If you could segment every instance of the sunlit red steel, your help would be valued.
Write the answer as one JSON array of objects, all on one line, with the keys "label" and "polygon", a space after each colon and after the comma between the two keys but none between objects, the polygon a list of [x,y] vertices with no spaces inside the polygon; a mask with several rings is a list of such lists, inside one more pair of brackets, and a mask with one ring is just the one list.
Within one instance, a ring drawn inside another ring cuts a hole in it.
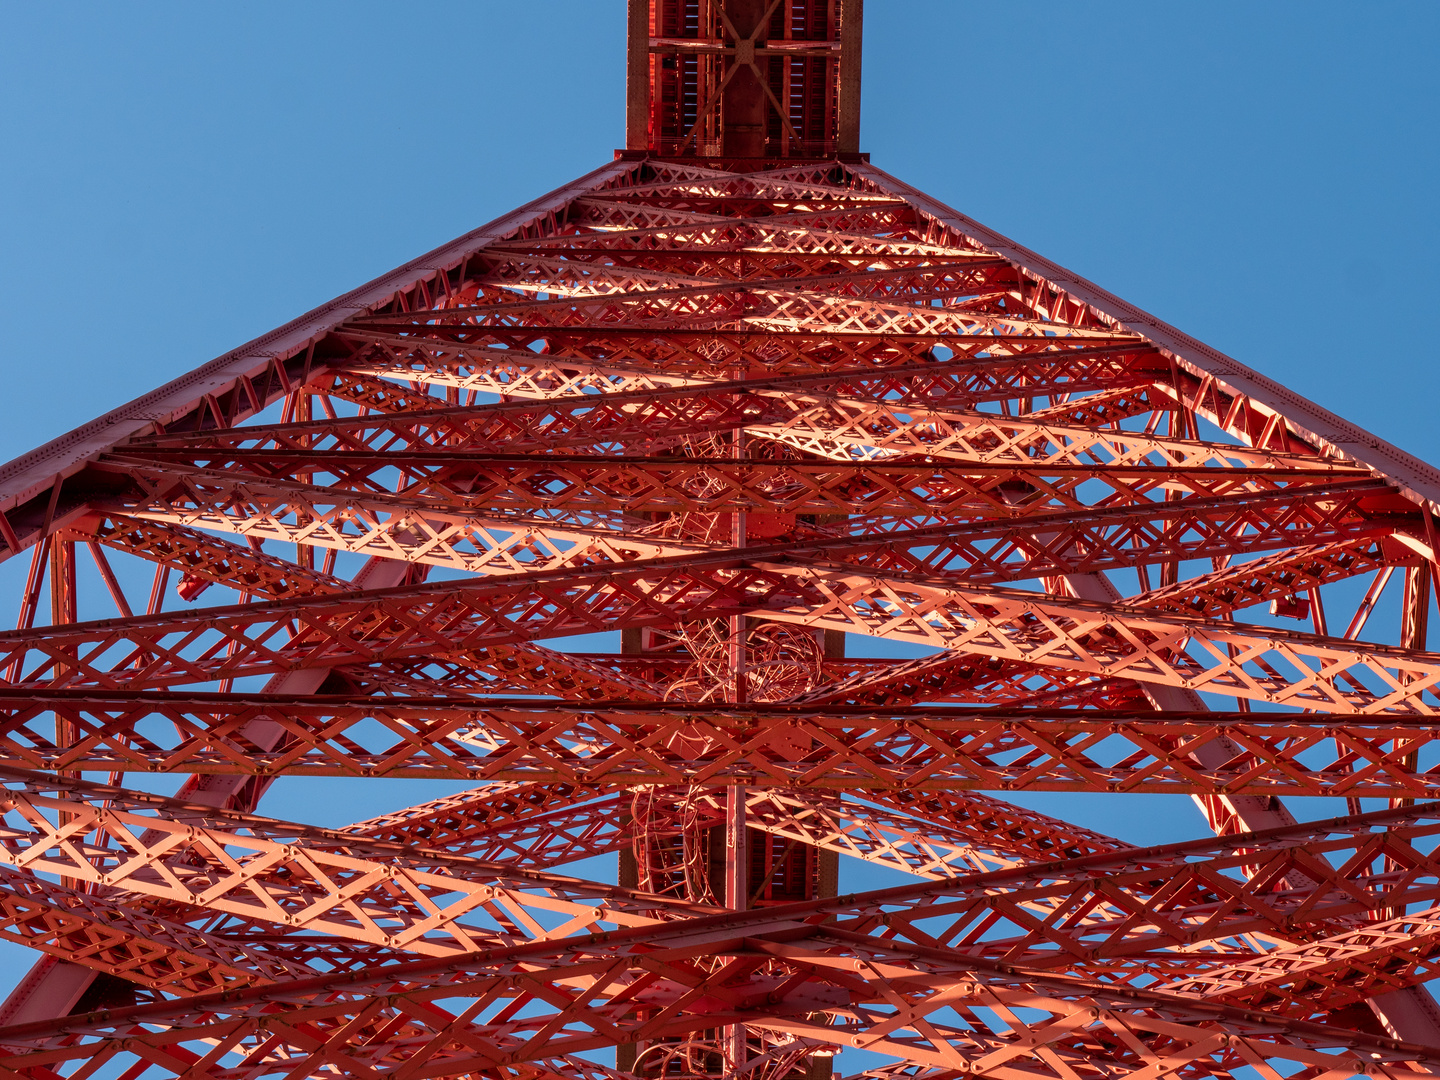
[{"label": "sunlit red steel", "polygon": [[[24,1078],[234,1076],[749,1077],[1148,1076],[1424,1077],[1440,1071],[1440,1012],[1426,990],[1440,946],[1440,655],[1427,651],[1440,473],[871,166],[858,152],[859,0],[630,0],[628,144],[614,162],[0,469],[0,532],[19,617],[0,639],[0,934],[45,954],[0,1010],[0,1071]],[[260,797],[281,776],[466,779],[474,788],[336,830],[262,816]],[[1192,795],[1216,836],[1146,849],[1004,801],[1018,791]],[[837,897],[842,858],[910,875],[916,884]],[[185,776],[174,799],[133,790],[131,772]],[[609,650],[561,651],[545,639],[617,630]],[[616,883],[566,876],[567,863],[617,857]],[[1298,823],[1280,799],[1325,798],[1333,820]]]}]

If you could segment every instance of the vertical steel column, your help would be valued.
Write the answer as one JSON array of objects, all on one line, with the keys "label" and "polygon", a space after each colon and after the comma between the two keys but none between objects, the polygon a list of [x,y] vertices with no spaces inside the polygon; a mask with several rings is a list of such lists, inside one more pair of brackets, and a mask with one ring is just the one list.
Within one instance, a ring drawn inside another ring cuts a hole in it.
[{"label": "vertical steel column", "polygon": [[[749,847],[746,823],[746,788],[734,784],[727,789],[725,837],[725,906],[734,912],[747,908],[751,886],[749,868]],[[747,617],[742,614],[729,618],[729,662],[732,684],[729,696],[734,703],[748,701],[746,670],[748,658],[747,643]],[[736,1024],[726,1030],[726,1052],[732,1073],[739,1073],[746,1061],[747,1035],[745,1024]],[[739,549],[746,547],[747,515],[741,511],[732,514],[732,547]],[[732,456],[737,460],[745,459],[748,452],[745,429],[737,428],[732,433]]]},{"label": "vertical steel column", "polygon": [[[298,389],[295,394],[294,420],[302,424],[313,419],[313,397],[303,389]],[[315,569],[315,549],[313,545],[296,543],[296,564],[308,569]],[[309,483],[314,475],[305,471],[297,474],[297,480],[302,483]],[[309,446],[311,441],[310,436],[301,436],[301,446]]]},{"label": "vertical steel column", "polygon": [[[726,876],[725,887],[725,906],[734,912],[748,907],[749,875],[749,849],[746,821],[746,790],[743,786],[732,785],[726,791],[725,855]],[[735,1024],[725,1030],[725,1042],[730,1074],[738,1073],[743,1069],[747,1056],[747,1030],[744,1024]]]},{"label": "vertical steel column", "polygon": [[1415,566],[1407,568],[1405,572],[1405,584],[1401,647],[1422,651],[1427,650],[1428,634],[1428,617],[1432,585],[1432,575],[1430,563],[1422,560]]},{"label": "vertical steel column", "polygon": [[651,80],[649,48],[651,10],[649,0],[628,0],[627,69],[626,84],[627,102],[626,125],[626,149],[645,151],[649,143]]},{"label": "vertical steel column", "polygon": [[[1425,651],[1428,643],[1428,617],[1432,587],[1431,563],[1422,559],[1418,564],[1405,569],[1400,643],[1402,648]],[[1412,773],[1418,768],[1418,752],[1412,751],[1402,757],[1403,768]],[[1415,800],[1405,798],[1391,800],[1391,807],[1412,806]]]},{"label": "vertical steel column", "polygon": [[841,0],[839,79],[837,119],[837,151],[841,154],[859,154],[863,9],[863,0]]},{"label": "vertical steel column", "polygon": [[[49,578],[52,626],[78,622],[75,545],[74,541],[57,538],[51,542],[49,554]],[[56,745],[61,746],[73,745],[79,733],[72,721],[62,720],[57,713],[55,723]],[[68,888],[83,889],[83,884],[75,878],[61,877],[61,884]],[[57,667],[54,675],[57,680],[63,679],[64,669]],[[80,772],[66,772],[61,775],[78,777]],[[62,813],[60,820],[64,823],[68,816]]]}]

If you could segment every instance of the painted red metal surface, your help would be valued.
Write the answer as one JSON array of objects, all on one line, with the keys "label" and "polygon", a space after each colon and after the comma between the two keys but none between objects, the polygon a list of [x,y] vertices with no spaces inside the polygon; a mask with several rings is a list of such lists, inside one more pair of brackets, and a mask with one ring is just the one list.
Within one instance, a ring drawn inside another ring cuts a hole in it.
[{"label": "painted red metal surface", "polygon": [[754,159],[825,159],[854,155],[858,148],[862,0],[629,0],[627,148],[665,157],[719,160]]},{"label": "painted red metal surface", "polygon": [[[0,633],[0,933],[43,954],[0,1012],[0,1070],[25,1078],[198,1076],[823,1077],[1206,1075],[1431,1077],[1440,1067],[1440,1024],[1427,991],[1440,939],[1440,656],[1427,650],[1440,473],[868,165],[856,155],[859,4],[632,3],[630,148],[614,163],[0,469],[0,536],[14,568],[16,626]],[[467,779],[473,789],[337,830],[264,817],[260,797],[279,775]],[[1144,849],[1005,801],[1023,791],[1192,795],[1216,835]],[[911,875],[913,886],[836,897],[842,857]],[[608,651],[560,652],[546,638],[618,630]],[[567,876],[569,862],[617,856],[618,884]],[[185,776],[175,799],[135,791],[129,773]],[[1334,818],[1296,823],[1281,798],[1323,798]],[[919,646],[916,660],[875,655],[879,641]]]}]

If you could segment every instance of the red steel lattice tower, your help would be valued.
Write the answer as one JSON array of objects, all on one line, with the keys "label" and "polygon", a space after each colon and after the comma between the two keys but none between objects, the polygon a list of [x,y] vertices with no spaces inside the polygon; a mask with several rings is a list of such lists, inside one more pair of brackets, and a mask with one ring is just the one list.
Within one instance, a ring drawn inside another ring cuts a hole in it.
[{"label": "red steel lattice tower", "polygon": [[[0,1014],[0,1077],[821,1077],[837,1071],[888,1077],[1419,1077],[1440,1071],[1440,1020],[1424,985],[1440,952],[1439,655],[1427,652],[1440,472],[873,167],[859,151],[860,0],[630,0],[628,147],[612,163],[0,468],[0,540],[27,571],[15,629],[0,632],[0,933],[44,954]],[[468,791],[338,830],[276,820],[258,812],[266,786],[278,775],[466,779]],[[1015,791],[1191,794],[1214,835],[1144,849],[1005,801]],[[837,897],[840,855],[910,873],[913,885]],[[545,647],[547,638],[618,630],[618,651],[588,654]],[[618,852],[618,885],[567,876],[565,863]],[[174,799],[127,787],[127,773],[182,774]],[[1326,797],[1335,818],[1297,823],[1285,796]],[[919,659],[885,659],[873,640],[908,643]]]}]

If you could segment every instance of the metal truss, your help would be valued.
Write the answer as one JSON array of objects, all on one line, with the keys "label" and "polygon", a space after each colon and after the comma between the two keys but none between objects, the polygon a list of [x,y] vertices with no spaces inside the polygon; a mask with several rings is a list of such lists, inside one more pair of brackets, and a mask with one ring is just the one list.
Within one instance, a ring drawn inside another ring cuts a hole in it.
[{"label": "metal truss", "polygon": [[[0,935],[45,955],[0,1009],[0,1075],[30,1079],[444,1076],[820,1080],[834,1070],[883,1078],[1422,1077],[1440,1072],[1440,1012],[1426,991],[1440,948],[1440,655],[1428,650],[1440,473],[871,166],[858,152],[858,2],[631,2],[629,147],[612,163],[0,469],[0,557],[18,615],[0,635]],[[471,788],[339,829],[277,820],[258,805],[278,776],[463,779]],[[1147,849],[1005,801],[1006,792],[1192,795],[1214,835]],[[911,884],[838,896],[841,858],[909,875]],[[606,856],[619,864],[613,882],[567,875],[568,864]],[[145,793],[128,774],[172,774],[174,798]],[[571,634],[605,634],[584,653],[544,643]],[[1299,822],[1281,798],[1323,799]]]}]

